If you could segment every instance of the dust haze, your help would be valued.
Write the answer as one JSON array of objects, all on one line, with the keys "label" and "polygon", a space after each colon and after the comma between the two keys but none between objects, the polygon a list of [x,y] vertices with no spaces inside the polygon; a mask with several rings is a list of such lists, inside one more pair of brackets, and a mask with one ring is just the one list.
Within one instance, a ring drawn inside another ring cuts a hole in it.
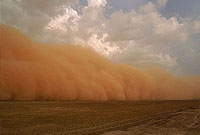
[{"label": "dust haze", "polygon": [[72,45],[58,45],[42,43],[39,43],[32,40],[25,35],[10,27],[4,25],[0,25],[1,33],[1,40],[0,44],[1,48],[0,63],[1,68],[0,75],[0,100],[49,100],[47,99],[56,100],[96,100],[100,101],[111,100],[152,100],[187,99],[195,99],[200,98],[200,76],[178,77],[158,67],[150,67],[146,70],[142,70],[129,65],[114,63],[102,56],[98,54],[91,49]]}]

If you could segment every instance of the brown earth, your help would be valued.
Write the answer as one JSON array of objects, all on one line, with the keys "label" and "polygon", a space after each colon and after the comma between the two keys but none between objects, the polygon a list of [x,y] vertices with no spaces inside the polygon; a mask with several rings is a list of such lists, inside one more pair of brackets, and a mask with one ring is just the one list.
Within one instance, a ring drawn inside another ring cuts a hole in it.
[{"label": "brown earth", "polygon": [[182,101],[108,101],[104,102],[86,101],[0,101],[0,134],[3,135],[66,135],[133,135],[182,135],[200,135],[200,104],[198,100],[186,100]]}]

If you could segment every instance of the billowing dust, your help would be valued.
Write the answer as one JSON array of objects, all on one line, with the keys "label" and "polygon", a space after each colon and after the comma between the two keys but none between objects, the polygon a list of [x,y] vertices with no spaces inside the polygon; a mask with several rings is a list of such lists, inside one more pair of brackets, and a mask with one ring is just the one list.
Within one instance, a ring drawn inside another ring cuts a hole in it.
[{"label": "billowing dust", "polygon": [[1,34],[1,39],[0,46],[1,50],[0,57],[0,100],[45,100],[49,99],[56,100],[137,100],[166,99],[193,99],[200,98],[200,76],[178,77],[158,67],[150,68],[144,71],[129,65],[114,63],[96,53],[91,49],[78,46],[66,45],[59,45],[39,43],[30,39],[23,34],[12,28],[0,24]]}]

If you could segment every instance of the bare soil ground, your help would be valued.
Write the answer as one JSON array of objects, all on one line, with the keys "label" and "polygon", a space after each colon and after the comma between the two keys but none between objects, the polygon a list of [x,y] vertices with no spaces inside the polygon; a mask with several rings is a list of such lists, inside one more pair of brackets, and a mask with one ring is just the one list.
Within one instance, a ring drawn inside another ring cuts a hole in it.
[{"label": "bare soil ground", "polygon": [[85,101],[0,101],[0,134],[3,135],[200,135],[200,104],[198,100],[186,100],[184,101],[109,101],[105,102]]}]

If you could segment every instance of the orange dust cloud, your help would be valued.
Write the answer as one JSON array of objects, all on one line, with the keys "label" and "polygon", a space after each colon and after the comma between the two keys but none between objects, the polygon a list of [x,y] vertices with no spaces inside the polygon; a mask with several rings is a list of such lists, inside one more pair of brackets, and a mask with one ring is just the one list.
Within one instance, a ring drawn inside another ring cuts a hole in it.
[{"label": "orange dust cloud", "polygon": [[190,77],[177,77],[158,67],[150,68],[146,71],[135,68],[129,65],[113,63],[107,59],[95,53],[92,49],[68,45],[57,45],[40,43],[33,41],[26,36],[14,29],[0,24],[1,33],[1,37],[0,47],[1,51],[0,56],[0,100],[45,100],[49,99],[56,100],[98,100],[102,101],[107,100],[132,100],[181,99],[195,99],[200,98],[200,76]]}]

